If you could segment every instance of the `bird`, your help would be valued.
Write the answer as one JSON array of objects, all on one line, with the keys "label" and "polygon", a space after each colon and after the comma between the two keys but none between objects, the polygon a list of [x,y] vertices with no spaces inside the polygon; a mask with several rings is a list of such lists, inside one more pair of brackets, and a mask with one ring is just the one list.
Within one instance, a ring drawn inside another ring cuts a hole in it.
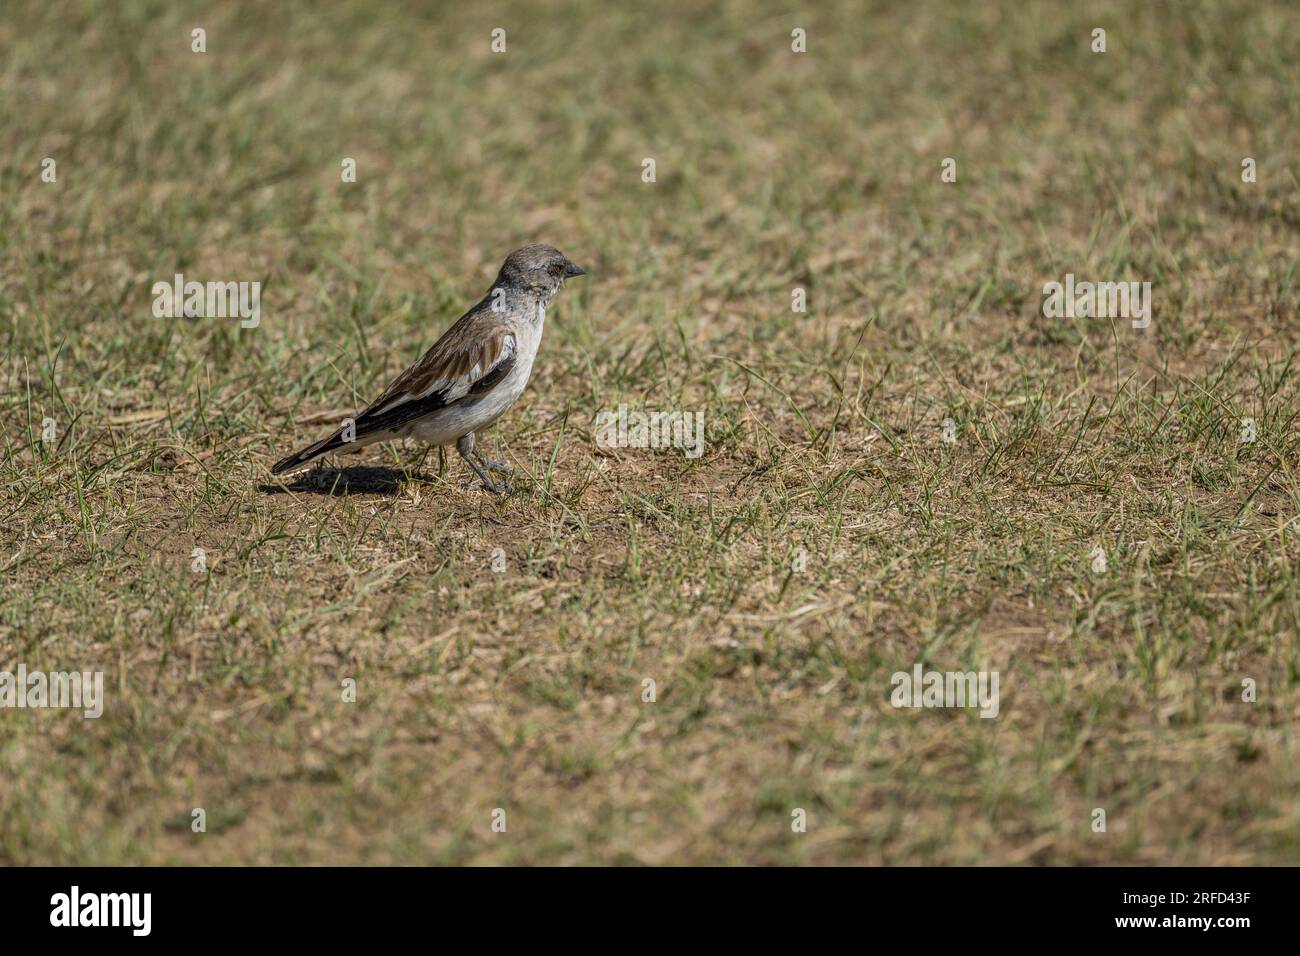
[{"label": "bird", "polygon": [[568,279],[587,274],[557,249],[544,243],[530,243],[510,252],[487,294],[459,319],[353,420],[346,420],[335,432],[279,460],[271,469],[273,476],[295,471],[324,454],[341,449],[357,450],[373,443],[410,437],[430,445],[453,444],[487,491],[499,494],[510,491],[508,483],[495,481],[487,472],[510,475],[510,467],[487,459],[475,451],[476,434],[493,423],[513,405],[527,385],[541,341],[548,304]]}]

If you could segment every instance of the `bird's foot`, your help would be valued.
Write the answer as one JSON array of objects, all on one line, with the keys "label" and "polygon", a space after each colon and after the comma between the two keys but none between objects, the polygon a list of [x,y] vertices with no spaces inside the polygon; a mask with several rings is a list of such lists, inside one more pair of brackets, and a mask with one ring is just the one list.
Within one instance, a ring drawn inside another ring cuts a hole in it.
[{"label": "bird's foot", "polygon": [[490,478],[477,482],[486,491],[496,495],[506,495],[511,493],[514,489],[510,483],[503,481],[497,481]]},{"label": "bird's foot", "polygon": [[480,454],[475,453],[473,447],[473,432],[457,441],[457,448],[462,457],[478,478],[485,490],[495,494],[508,494],[513,488],[505,481],[496,481],[489,476],[488,472],[495,472],[509,475],[513,472],[510,467],[501,463],[487,460]]}]

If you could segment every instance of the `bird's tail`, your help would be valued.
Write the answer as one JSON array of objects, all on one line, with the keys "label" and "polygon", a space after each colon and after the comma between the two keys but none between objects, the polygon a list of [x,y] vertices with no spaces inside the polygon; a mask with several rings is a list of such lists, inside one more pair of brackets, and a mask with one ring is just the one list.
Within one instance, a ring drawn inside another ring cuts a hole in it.
[{"label": "bird's tail", "polygon": [[332,434],[278,461],[271,469],[272,475],[277,475],[300,468],[321,455],[341,447],[346,443],[342,437],[342,428]]}]

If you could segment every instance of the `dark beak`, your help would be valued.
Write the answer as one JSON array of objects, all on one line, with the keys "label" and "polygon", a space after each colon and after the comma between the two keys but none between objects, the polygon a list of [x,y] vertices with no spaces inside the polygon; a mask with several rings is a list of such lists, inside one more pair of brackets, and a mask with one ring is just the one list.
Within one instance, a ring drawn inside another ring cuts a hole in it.
[{"label": "dark beak", "polygon": [[565,269],[565,277],[577,277],[585,275],[587,273],[583,269],[571,262],[566,262]]}]

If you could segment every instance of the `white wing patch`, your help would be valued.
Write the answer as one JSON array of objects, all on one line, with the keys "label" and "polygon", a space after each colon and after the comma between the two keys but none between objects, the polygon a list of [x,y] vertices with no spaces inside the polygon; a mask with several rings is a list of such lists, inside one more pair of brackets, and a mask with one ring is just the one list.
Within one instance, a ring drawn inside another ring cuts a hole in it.
[{"label": "white wing patch", "polygon": [[378,416],[409,402],[421,400],[436,392],[446,390],[445,400],[447,404],[458,400],[466,395],[475,383],[512,357],[516,351],[516,340],[513,334],[504,335],[501,352],[488,368],[483,369],[480,361],[470,371],[456,379],[449,381],[446,377],[438,378],[418,393],[403,392],[396,395],[383,405],[366,410],[365,414]]},{"label": "white wing patch", "polygon": [[[473,369],[450,384],[446,397],[447,403],[453,402],[464,396],[476,382],[490,373],[504,362],[508,361],[515,353],[516,349],[515,337],[508,333],[504,338],[501,351],[497,358],[487,369],[483,369],[480,363],[476,364]],[[425,391],[424,396],[440,390],[442,383],[436,383],[433,387]]]}]

